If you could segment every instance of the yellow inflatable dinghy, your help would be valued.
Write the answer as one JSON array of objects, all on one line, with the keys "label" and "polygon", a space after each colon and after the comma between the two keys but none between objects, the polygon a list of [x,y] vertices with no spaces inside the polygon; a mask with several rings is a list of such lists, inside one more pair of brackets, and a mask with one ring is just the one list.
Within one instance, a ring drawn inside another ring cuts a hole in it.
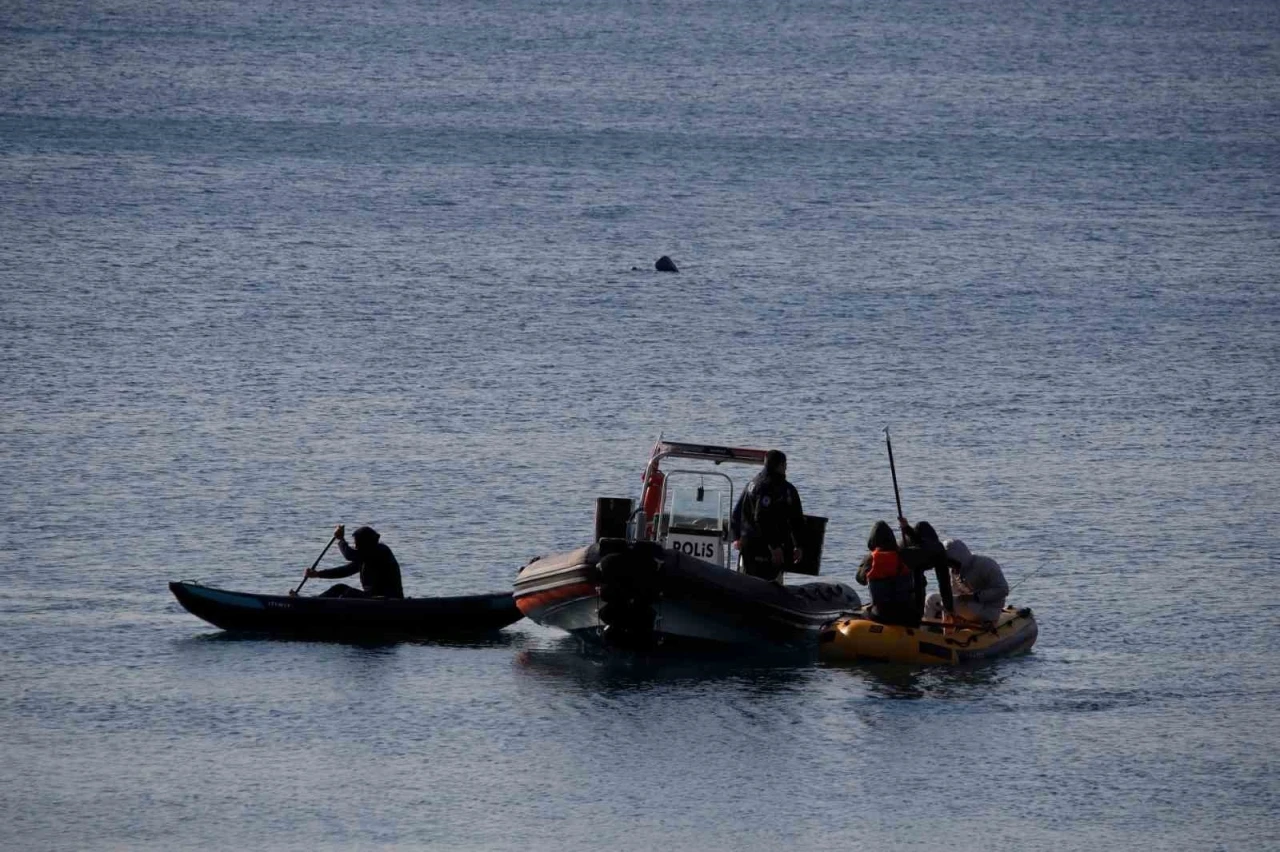
[{"label": "yellow inflatable dinghy", "polygon": [[1016,654],[1030,649],[1038,636],[1038,628],[1031,609],[1006,607],[995,625],[988,627],[955,625],[926,621],[916,628],[881,624],[863,615],[841,619],[825,627],[820,635],[819,656],[826,661],[864,662],[888,662],[914,664],[960,664]]}]

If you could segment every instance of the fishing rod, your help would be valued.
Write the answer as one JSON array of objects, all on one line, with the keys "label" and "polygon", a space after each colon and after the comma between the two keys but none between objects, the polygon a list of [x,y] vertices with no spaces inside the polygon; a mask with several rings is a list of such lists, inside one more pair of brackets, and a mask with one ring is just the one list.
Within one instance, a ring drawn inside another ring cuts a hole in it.
[{"label": "fishing rod", "polygon": [[1034,577],[1045,569],[1049,565],[1042,565],[1040,568],[1020,580],[1016,583],[1009,587],[1009,594],[1021,584]]}]

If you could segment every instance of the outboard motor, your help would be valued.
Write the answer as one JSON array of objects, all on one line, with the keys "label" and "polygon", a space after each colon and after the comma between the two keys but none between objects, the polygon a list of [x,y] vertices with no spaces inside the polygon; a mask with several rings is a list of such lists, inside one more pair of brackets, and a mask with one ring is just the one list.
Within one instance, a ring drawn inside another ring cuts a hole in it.
[{"label": "outboard motor", "polygon": [[661,548],[649,543],[633,543],[624,550],[607,554],[599,562],[601,581],[599,596],[601,602],[598,617],[602,625],[602,639],[608,645],[629,650],[646,650],[655,646],[658,615],[659,584],[664,558]]}]

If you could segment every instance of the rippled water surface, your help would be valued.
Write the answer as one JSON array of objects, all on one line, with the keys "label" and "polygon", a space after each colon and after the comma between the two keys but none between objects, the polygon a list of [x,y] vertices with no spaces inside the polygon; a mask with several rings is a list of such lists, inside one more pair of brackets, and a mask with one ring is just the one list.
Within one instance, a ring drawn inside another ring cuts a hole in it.
[{"label": "rippled water surface", "polygon": [[[140,3],[0,3],[0,470],[7,545],[0,560],[0,844],[4,849],[917,849],[1270,849],[1280,843],[1278,615],[1280,447],[1280,7],[1268,2],[794,2]],[[487,641],[369,646],[233,638],[181,611],[165,582],[194,576],[228,588],[280,593],[295,584],[336,522],[375,524],[401,560],[410,595],[504,590],[526,559],[585,543],[596,495],[631,495],[654,437],[784,448],[807,510],[828,517],[824,573],[849,582],[872,521],[895,513],[881,429],[891,427],[905,511],[997,558],[1042,626],[1033,654],[965,671],[851,668],[791,659],[605,659],[526,621]],[[649,271],[660,254],[676,259],[678,276]]]}]

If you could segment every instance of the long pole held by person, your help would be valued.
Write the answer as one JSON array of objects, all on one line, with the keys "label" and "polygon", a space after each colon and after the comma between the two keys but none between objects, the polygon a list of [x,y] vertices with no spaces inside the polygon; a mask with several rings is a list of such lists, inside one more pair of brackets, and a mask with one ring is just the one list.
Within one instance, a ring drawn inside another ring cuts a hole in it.
[{"label": "long pole held by person", "polygon": [[317,567],[333,543],[338,538],[339,534],[338,530],[343,529],[340,525],[334,532],[316,560],[304,575],[301,581],[296,588],[290,591],[290,596],[295,596],[298,594],[313,570]]},{"label": "long pole held by person", "polygon": [[899,521],[901,524],[904,517],[901,504],[898,484],[890,436],[888,427],[885,427],[884,432],[886,436],[886,442],[892,477]]}]

